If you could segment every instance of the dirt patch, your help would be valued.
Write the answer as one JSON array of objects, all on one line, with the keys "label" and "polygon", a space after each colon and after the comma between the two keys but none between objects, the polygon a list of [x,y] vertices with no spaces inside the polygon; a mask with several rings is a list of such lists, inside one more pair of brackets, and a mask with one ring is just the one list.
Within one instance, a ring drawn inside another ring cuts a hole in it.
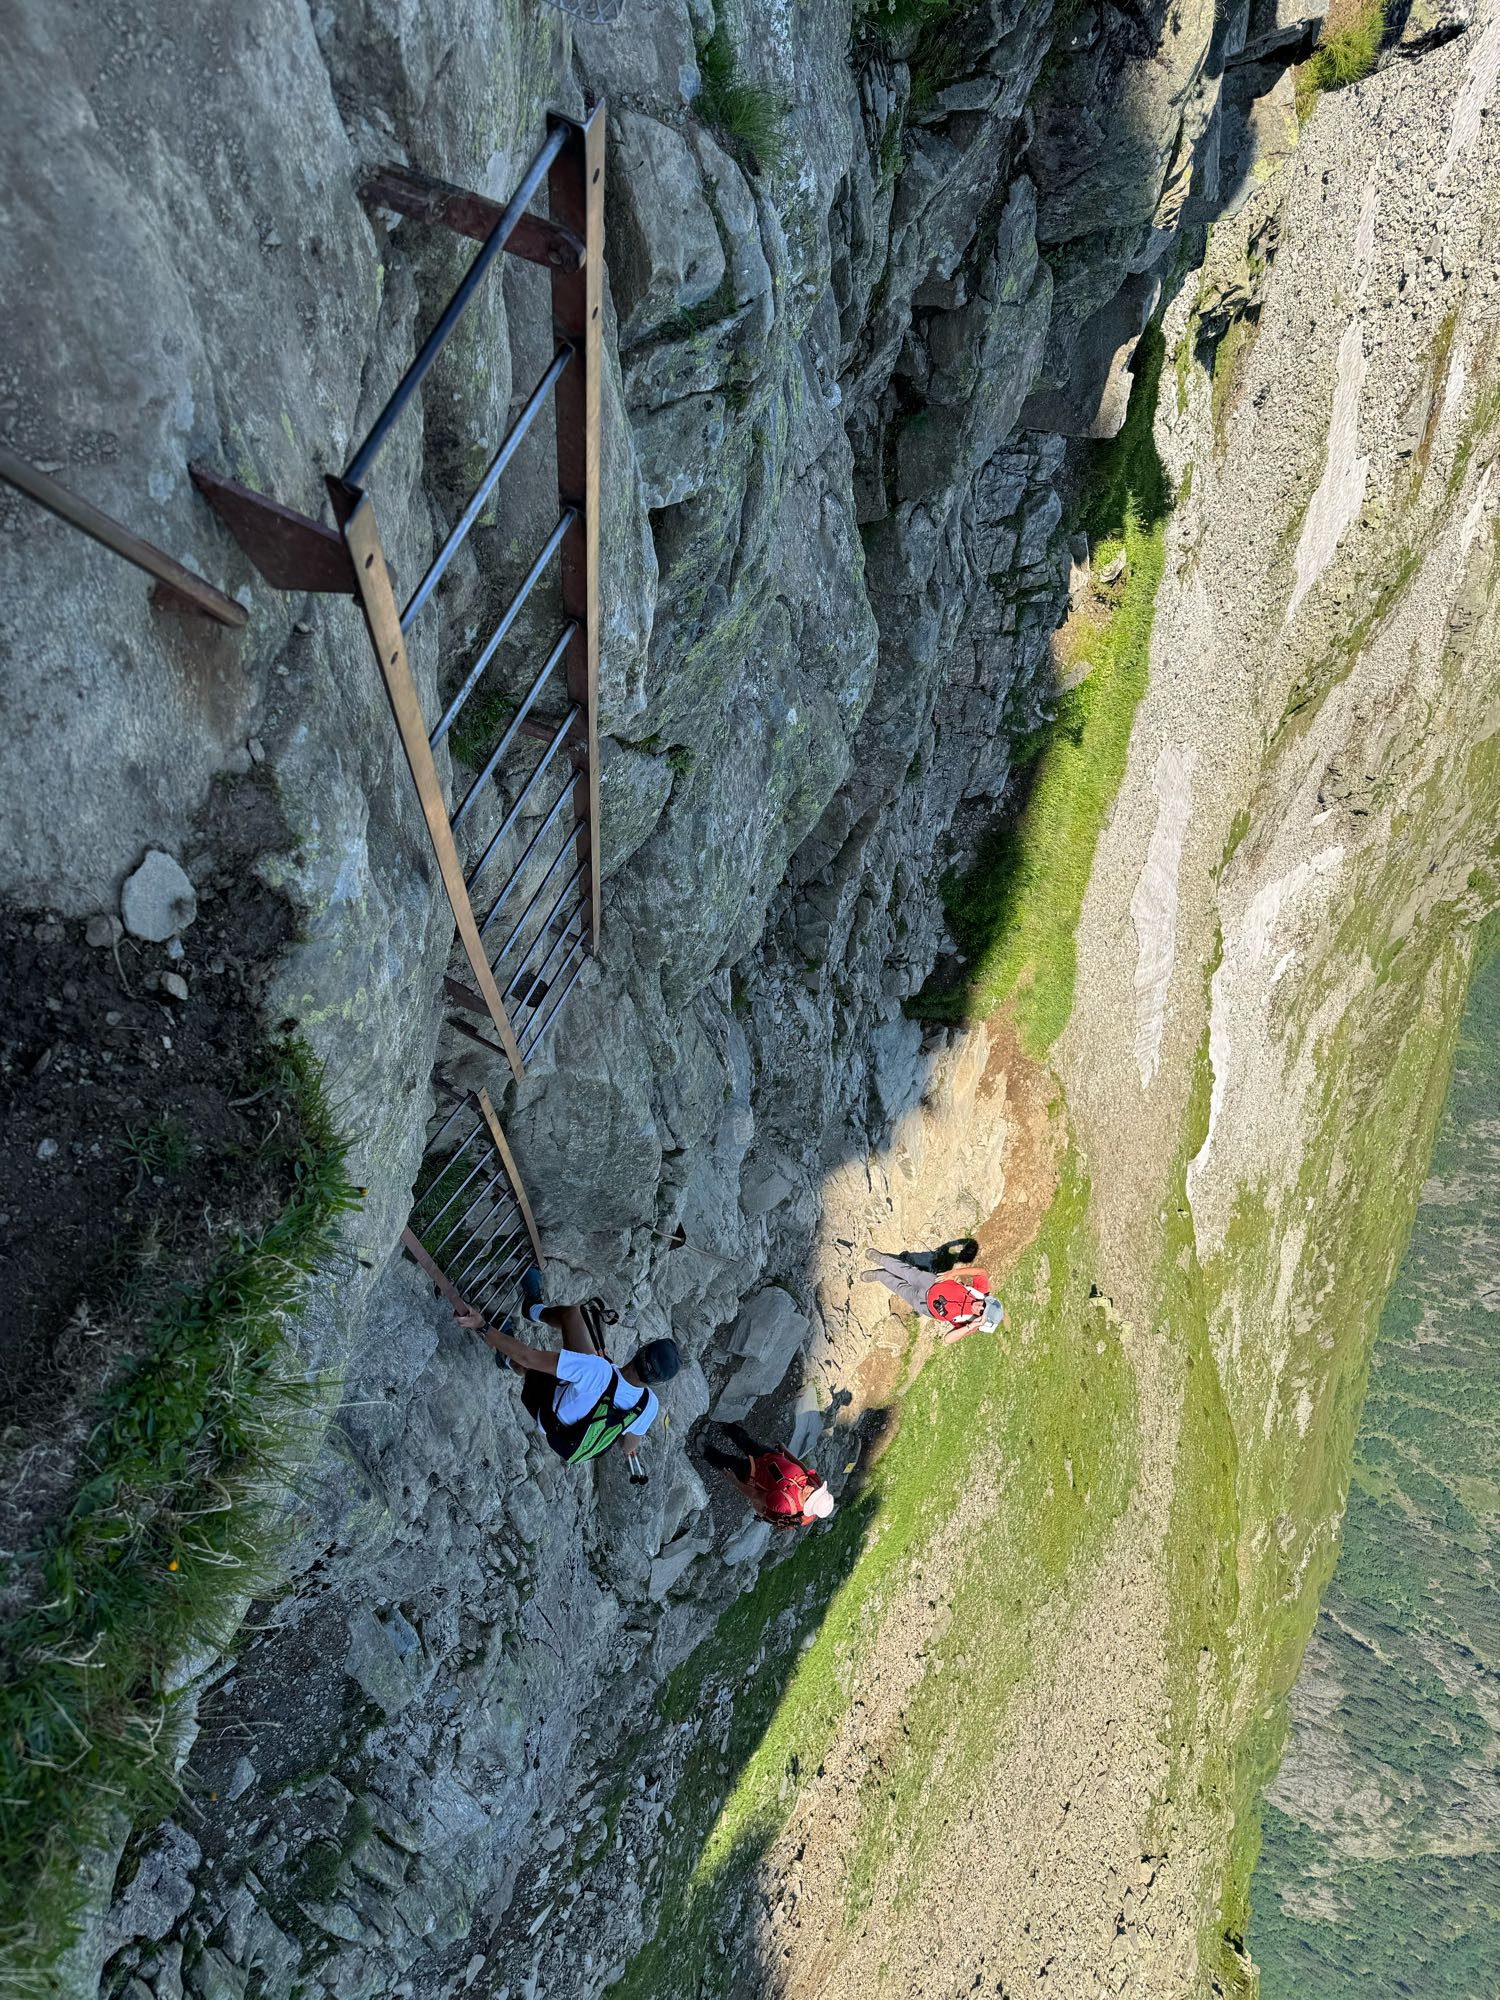
[{"label": "dirt patch", "polygon": [[[289,1192],[299,1132],[268,1055],[259,1005],[267,971],[293,934],[292,912],[249,869],[255,856],[286,841],[272,798],[255,783],[221,787],[198,833],[199,914],[174,961],[166,947],[126,938],[115,949],[88,946],[82,921],[0,909],[0,985],[9,997],[0,1059],[0,1346],[5,1386],[0,1422],[0,1545],[13,1549],[34,1538],[66,1490],[107,1380],[143,1346],[152,1319],[175,1287],[197,1284],[237,1233],[253,1232],[276,1215]],[[158,983],[170,971],[187,981],[188,999],[173,1000]]]},{"label": "dirt patch", "polygon": [[1027,1058],[1021,1049],[1009,1006],[991,1016],[988,1023],[991,1050],[981,1088],[986,1096],[999,1095],[1009,1131],[1004,1200],[979,1227],[980,1265],[989,1275],[997,1292],[1037,1236],[1055,1197],[1064,1131],[1062,1117],[1054,1115],[1058,1088],[1049,1071]]}]

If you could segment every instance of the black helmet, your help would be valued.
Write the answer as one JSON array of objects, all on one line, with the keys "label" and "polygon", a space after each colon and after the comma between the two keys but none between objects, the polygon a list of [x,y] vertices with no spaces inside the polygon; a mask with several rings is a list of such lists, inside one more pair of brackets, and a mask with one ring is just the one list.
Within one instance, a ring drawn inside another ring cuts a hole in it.
[{"label": "black helmet", "polygon": [[663,1383],[675,1377],[681,1366],[681,1358],[676,1342],[668,1337],[645,1342],[637,1351],[630,1365],[646,1384]]}]

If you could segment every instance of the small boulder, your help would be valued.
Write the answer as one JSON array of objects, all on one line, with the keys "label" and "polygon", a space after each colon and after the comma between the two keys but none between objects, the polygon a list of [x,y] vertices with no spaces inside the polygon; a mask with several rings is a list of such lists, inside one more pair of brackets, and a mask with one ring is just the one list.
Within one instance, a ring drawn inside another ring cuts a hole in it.
[{"label": "small boulder", "polygon": [[160,990],[169,997],[180,1002],[186,1001],[189,996],[189,989],[186,981],[181,974],[171,971],[165,971],[159,977],[158,985]]},{"label": "small boulder", "polygon": [[191,882],[175,859],[160,850],[148,850],[141,864],[125,882],[121,896],[121,912],[126,929],[135,937],[158,944],[192,925],[197,915],[197,896]]},{"label": "small boulder", "polygon": [[85,927],[85,941],[89,946],[99,949],[107,949],[119,943],[124,935],[123,926],[119,918],[111,914],[100,913],[90,918]]}]

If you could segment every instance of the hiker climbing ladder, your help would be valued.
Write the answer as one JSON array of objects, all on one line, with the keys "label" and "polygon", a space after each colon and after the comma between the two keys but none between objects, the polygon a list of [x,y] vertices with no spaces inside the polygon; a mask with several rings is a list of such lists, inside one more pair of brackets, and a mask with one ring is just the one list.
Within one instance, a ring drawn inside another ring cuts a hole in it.
[{"label": "hiker climbing ladder", "polygon": [[[289,510],[200,464],[191,468],[195,483],[266,580],[285,590],[347,593],[358,597],[475,986],[449,981],[450,998],[490,1021],[516,1078],[541,1047],[599,942],[602,894],[597,865],[599,802],[597,742],[600,353],[603,280],[604,107],[601,103],[583,123],[552,115],[547,138],[505,206],[402,166],[383,166],[364,181],[362,200],[481,242],[468,270],[342,475],[327,479],[336,529]],[[392,432],[504,251],[549,269],[555,353],[406,605],[398,606],[369,481]],[[555,412],[559,518],[435,724],[429,729],[410,668],[405,639],[487,505],[517,449],[549,401]],[[560,569],[562,629],[465,794],[450,813],[435,759],[554,557]],[[500,822],[466,871],[455,837],[476,815],[494,782],[509,796]],[[546,180],[551,217],[527,213]]]}]

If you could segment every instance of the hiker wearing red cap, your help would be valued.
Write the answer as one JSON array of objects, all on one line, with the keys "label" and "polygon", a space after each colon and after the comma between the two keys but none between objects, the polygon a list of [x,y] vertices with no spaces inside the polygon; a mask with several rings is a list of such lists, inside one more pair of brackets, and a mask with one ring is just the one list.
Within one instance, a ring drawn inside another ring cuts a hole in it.
[{"label": "hiker wearing red cap", "polygon": [[977,1330],[993,1331],[1007,1323],[1003,1303],[991,1294],[988,1274],[979,1270],[938,1278],[899,1257],[873,1250],[866,1253],[875,1267],[862,1273],[863,1281],[883,1283],[913,1312],[945,1324],[944,1344],[952,1344]]},{"label": "hiker wearing red cap", "polygon": [[716,1426],[735,1448],[727,1451],[711,1440],[703,1445],[702,1455],[709,1464],[723,1471],[744,1495],[759,1518],[778,1528],[799,1528],[830,1517],[835,1509],[835,1498],[820,1475],[780,1448],[756,1443],[739,1423]]}]

